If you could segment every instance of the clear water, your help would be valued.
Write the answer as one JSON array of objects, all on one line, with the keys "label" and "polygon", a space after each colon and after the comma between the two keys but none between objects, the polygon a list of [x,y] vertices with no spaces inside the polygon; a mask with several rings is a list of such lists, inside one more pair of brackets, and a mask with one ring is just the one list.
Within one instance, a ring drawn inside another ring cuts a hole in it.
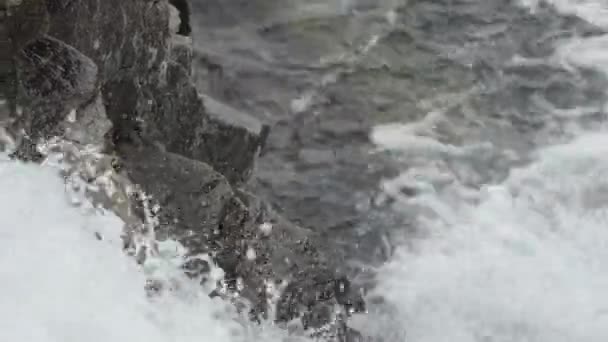
[{"label": "clear water", "polygon": [[[426,160],[424,168],[414,166],[386,187],[396,195],[404,211],[414,208],[422,231],[418,238],[398,248],[392,260],[380,270],[380,285],[375,292],[384,296],[389,305],[379,311],[377,320],[360,320],[360,327],[390,341],[445,342],[591,342],[608,341],[608,144],[608,131],[598,122],[591,131],[572,124],[565,133],[561,142],[532,151],[529,164],[511,169],[505,180],[495,184],[485,184],[478,190],[465,187],[466,168],[453,167],[447,171],[431,161],[449,157],[470,161],[481,154],[480,146],[451,146],[440,143],[424,132],[432,131],[431,119],[417,125],[380,127],[372,136],[381,148],[396,149],[409,158]],[[585,66],[608,72],[608,36],[560,43],[553,60],[570,66]],[[608,28],[608,3],[601,1],[553,0],[560,10],[580,16],[591,22]],[[398,195],[394,188],[401,182],[415,182],[422,191],[413,198]],[[500,147],[490,144],[487,148],[500,155]],[[536,1],[524,1],[533,11]],[[568,115],[583,115],[583,108]]]}]

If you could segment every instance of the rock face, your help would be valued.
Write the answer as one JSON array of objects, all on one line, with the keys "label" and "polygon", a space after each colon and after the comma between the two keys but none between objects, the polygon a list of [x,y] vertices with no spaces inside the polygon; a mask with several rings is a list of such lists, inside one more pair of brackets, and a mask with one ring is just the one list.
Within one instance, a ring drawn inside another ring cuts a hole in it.
[{"label": "rock face", "polygon": [[[169,151],[208,163],[225,175],[235,184],[243,182],[249,177],[255,159],[263,142],[265,129],[260,125],[253,127],[236,122],[228,115],[208,115],[204,104],[190,78],[190,49],[181,37],[177,37],[169,31],[169,6],[166,1],[135,1],[126,3],[116,0],[98,3],[90,1],[50,1],[51,23],[50,34],[70,44],[92,58],[99,66],[103,93],[108,113],[114,125],[114,141],[131,140],[134,132],[147,139],[162,144]],[[69,18],[94,18],[94,24],[85,19],[66,26]]]},{"label": "rock face", "polygon": [[[56,136],[82,146],[89,144],[103,145],[106,153],[117,158],[116,169],[158,205],[156,234],[160,238],[175,238],[188,248],[191,255],[209,254],[225,270],[227,286],[252,302],[251,318],[264,319],[272,309],[278,322],[300,317],[305,327],[316,328],[333,323],[333,339],[344,339],[347,334],[342,315],[333,309],[341,306],[345,311],[363,309],[363,303],[359,293],[337,269],[336,261],[320,235],[288,221],[244,187],[254,171],[254,166],[269,133],[269,126],[209,94],[200,94],[192,80],[192,50],[184,1],[150,0],[23,0],[38,9],[44,3],[46,10],[39,13],[48,23],[38,35],[28,33],[26,43],[12,46],[12,62],[17,80],[16,97],[19,110],[11,113],[11,120],[0,122],[21,139],[21,145],[15,156],[26,159],[42,158],[35,145]],[[277,304],[270,304],[267,287],[280,285],[285,288]],[[141,216],[141,203],[133,199],[129,208],[119,210],[125,220],[131,210]],[[205,265],[185,262],[184,268],[189,274],[204,273]],[[178,26],[172,24],[172,4],[176,5],[182,21]],[[308,158],[327,160],[327,153],[307,151]],[[16,26],[7,28],[12,38],[25,29]],[[24,15],[16,4],[11,10],[16,19]],[[3,85],[3,93],[8,94],[7,86]]]},{"label": "rock face", "polygon": [[[141,185],[145,193],[151,196],[161,208],[157,217],[160,223],[157,234],[174,237],[187,247],[192,256],[211,253],[225,272],[229,287],[236,288],[239,277],[244,283],[243,295],[257,299],[253,314],[263,314],[266,310],[266,282],[275,280],[288,282],[287,287],[277,309],[277,320],[286,321],[295,318],[304,313],[305,324],[315,327],[327,322],[330,317],[315,320],[311,317],[320,314],[337,303],[356,310],[361,310],[363,304],[355,291],[351,291],[349,281],[335,272],[335,265],[331,265],[321,249],[321,243],[318,236],[283,219],[253,195],[240,190],[234,190],[226,178],[204,163],[149,146],[134,147],[127,145],[119,147],[127,174],[134,183]],[[272,224],[271,231],[265,231],[261,226],[266,223]]]},{"label": "rock face", "polygon": [[19,120],[23,122],[24,129],[33,138],[48,138],[68,111],[73,108],[77,108],[92,98],[95,94],[98,80],[98,70],[96,64],[89,58],[72,47],[61,41],[50,37],[43,37],[32,42],[19,52],[16,58],[16,64],[20,85],[24,88],[19,102],[26,107],[23,115]]},{"label": "rock face", "polygon": [[[559,15],[546,0],[533,16],[528,9],[517,5],[517,1],[491,0],[487,1],[325,0],[208,0],[192,2],[196,79],[200,88],[212,96],[271,123],[272,127],[252,188],[255,193],[264,196],[292,221],[324,234],[345,249],[349,260],[358,259],[365,264],[390,256],[390,248],[382,248],[382,240],[396,241],[411,221],[411,215],[401,216],[374,196],[383,177],[393,179],[399,171],[414,169],[415,158],[404,158],[401,165],[394,165],[396,159],[376,151],[367,134],[376,125],[391,122],[407,123],[419,120],[431,112],[440,112],[443,121],[432,133],[439,141],[460,144],[466,136],[448,133],[456,126],[465,131],[478,124],[462,119],[466,117],[485,118],[484,126],[502,127],[500,120],[508,119],[529,133],[548,123],[544,111],[536,108],[536,96],[541,95],[558,108],[570,108],[567,103],[599,108],[604,100],[592,89],[600,89],[596,80],[584,86],[573,86],[574,79],[567,70],[541,70],[547,66],[513,66],[514,57],[544,58],[554,52],[555,32],[561,32],[560,37],[597,35],[603,30],[573,17]],[[526,145],[530,137],[524,134],[513,139]],[[540,84],[532,79],[548,79]]]}]

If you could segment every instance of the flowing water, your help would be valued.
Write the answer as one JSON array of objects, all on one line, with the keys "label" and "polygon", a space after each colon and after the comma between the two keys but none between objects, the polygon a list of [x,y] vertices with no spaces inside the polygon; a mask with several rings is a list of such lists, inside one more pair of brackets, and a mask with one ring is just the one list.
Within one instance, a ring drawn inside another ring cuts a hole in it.
[{"label": "flowing water", "polygon": [[[474,342],[511,342],[606,341],[608,337],[608,297],[605,293],[608,276],[608,132],[603,122],[608,108],[571,107],[566,110],[546,105],[545,111],[554,128],[535,131],[536,143],[532,149],[517,149],[517,143],[502,140],[501,134],[478,135],[461,145],[444,143],[435,138],[437,128],[450,119],[448,113],[429,113],[420,123],[377,127],[373,137],[381,148],[394,150],[410,164],[398,178],[385,183],[386,190],[396,198],[401,209],[415,213],[419,233],[398,248],[393,257],[379,272],[380,283],[374,292],[384,297],[385,304],[376,306],[377,321],[360,321],[361,327],[388,340]],[[543,60],[526,61],[564,67],[575,78],[577,70],[589,68],[608,73],[608,34],[592,38],[573,38],[557,42],[554,54]],[[608,4],[602,1],[574,1],[554,0],[554,4],[564,13],[574,14],[608,29]],[[416,190],[415,196],[405,196],[401,190],[404,186]],[[522,4],[534,11],[538,2],[527,1]],[[510,126],[503,126],[502,136],[509,135]],[[459,129],[456,124],[446,129]]]},{"label": "flowing water", "polygon": [[[55,165],[39,166],[16,163],[0,154],[0,206],[3,210],[0,219],[0,341],[61,342],[109,342],[143,341],[166,342],[222,341],[278,341],[283,331],[263,326],[254,327],[242,321],[222,299],[210,299],[203,290],[179,277],[177,246],[168,245],[160,255],[142,268],[122,252],[122,222],[116,216],[85,206],[76,207],[66,193],[66,188]],[[181,287],[163,296],[149,299],[144,289],[145,280],[153,274],[179,283]]]},{"label": "flowing water", "polygon": [[[523,50],[509,58],[482,83],[470,82],[472,88],[424,99],[415,109],[428,108],[428,112],[402,114],[420,121],[403,121],[376,126],[370,134],[379,154],[387,153],[401,169],[400,175],[382,182],[377,202],[385,202],[409,220],[391,227],[391,245],[396,246],[388,262],[377,269],[376,287],[369,293],[370,313],[353,318],[352,326],[385,342],[411,341],[416,342],[583,342],[608,341],[608,129],[604,122],[608,106],[604,106],[608,71],[608,36],[600,33],[608,28],[608,5],[600,0],[550,0],[560,12],[578,17],[600,28],[592,35],[563,34],[559,27],[548,33],[552,53],[532,57]],[[143,268],[121,252],[121,222],[112,214],[70,204],[57,169],[51,165],[40,167],[16,163],[0,157],[0,341],[54,342],[139,341],[177,342],[196,341],[284,341],[287,333],[264,323],[256,327],[242,320],[227,304],[180,279],[174,260],[175,245]],[[176,290],[150,300],[142,286],[151,272],[178,282]],[[446,56],[465,61],[476,47],[448,46]],[[489,21],[485,31],[475,33],[489,37],[511,31]],[[536,15],[545,5],[543,1],[521,0],[519,5]],[[485,104],[505,98],[504,112]],[[515,83],[521,89],[539,88],[544,91],[527,93],[512,90]],[[325,11],[322,0],[309,7],[310,12]],[[340,1],[341,16],[348,12],[350,1]],[[455,1],[445,3],[480,5],[481,1]],[[382,1],[386,8],[405,1]],[[535,106],[519,106],[521,96]],[[388,11],[386,18],[392,24],[396,12]],[[363,8],[365,1],[354,1]]]}]

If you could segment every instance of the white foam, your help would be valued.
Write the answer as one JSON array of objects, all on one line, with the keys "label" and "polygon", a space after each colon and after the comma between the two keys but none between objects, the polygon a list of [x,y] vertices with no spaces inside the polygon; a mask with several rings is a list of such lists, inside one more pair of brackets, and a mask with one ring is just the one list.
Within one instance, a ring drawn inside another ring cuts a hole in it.
[{"label": "white foam", "polygon": [[[0,155],[0,266],[0,341],[55,342],[131,342],[136,341],[159,342],[180,342],[268,341],[279,340],[281,333],[272,329],[261,330],[232,319],[225,303],[218,299],[213,300],[197,287],[184,285],[183,291],[178,290],[152,300],[147,299],[144,289],[145,279],[143,271],[131,258],[122,253],[120,236],[123,224],[112,214],[87,213],[68,204],[63,183],[56,170],[48,166],[35,166],[12,162]],[[155,263],[154,267],[158,273],[162,264]],[[99,241],[96,234],[104,239]]]},{"label": "white foam", "polygon": [[[593,342],[608,341],[608,195],[608,132],[597,126],[594,132],[577,130],[571,133],[577,137],[566,143],[537,150],[528,166],[514,170],[503,183],[486,185],[475,194],[475,201],[465,200],[461,193],[462,185],[455,176],[445,188],[419,192],[415,200],[406,200],[433,213],[419,218],[419,223],[427,235],[397,249],[393,259],[379,271],[379,287],[374,292],[383,296],[394,307],[374,321],[362,320],[361,329],[383,336],[390,341],[438,342]],[[608,70],[608,46],[604,37],[572,41],[561,46],[555,58],[573,66],[585,66]],[[599,24],[608,24],[608,4],[598,1],[554,1],[560,9],[582,16]],[[411,126],[378,130],[375,141],[384,147],[409,151],[421,148],[398,144],[419,140],[420,131],[411,130]],[[414,181],[402,175],[396,182]],[[423,176],[415,179],[419,183],[427,179]],[[437,144],[425,143],[428,150]],[[444,146],[435,150],[446,151]]]}]

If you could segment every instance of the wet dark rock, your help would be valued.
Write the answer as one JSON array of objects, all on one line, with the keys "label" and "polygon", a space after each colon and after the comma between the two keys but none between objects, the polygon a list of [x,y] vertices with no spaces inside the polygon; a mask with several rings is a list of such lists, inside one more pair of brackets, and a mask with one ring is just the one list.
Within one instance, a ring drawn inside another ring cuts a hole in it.
[{"label": "wet dark rock", "polygon": [[[158,235],[181,240],[192,253],[183,270],[193,277],[201,276],[209,266],[194,257],[210,254],[226,272],[227,285],[253,302],[252,316],[263,317],[266,310],[264,287],[266,281],[287,283],[277,308],[280,322],[299,316],[308,328],[318,328],[331,321],[333,305],[361,310],[362,305],[358,289],[363,268],[352,264],[375,264],[389,258],[395,241],[387,229],[408,230],[404,215],[391,209],[391,201],[375,201],[376,190],[381,179],[394,176],[409,160],[400,165],[386,154],[375,152],[369,137],[371,127],[386,122],[419,120],[436,108],[446,115],[434,133],[447,143],[460,144],[476,135],[475,124],[495,128],[498,137],[504,124],[516,126],[509,140],[526,147],[549,122],[543,100],[556,107],[569,109],[573,102],[599,104],[605,95],[597,93],[606,80],[586,78],[584,70],[565,70],[560,66],[525,66],[512,64],[518,55],[530,59],[545,58],[554,52],[554,44],[558,39],[599,34],[601,30],[572,17],[558,15],[551,6],[542,6],[534,16],[511,1],[316,1],[277,0],[193,1],[191,14],[183,1],[171,1],[181,22],[172,29],[168,1],[136,0],[47,0],[50,19],[49,35],[75,48],[97,65],[100,94],[94,93],[86,103],[77,102],[77,112],[106,113],[112,123],[111,142],[124,165],[123,171],[160,205]],[[480,179],[490,178],[483,167],[499,163],[489,157],[479,158],[474,168]],[[272,222],[271,233],[264,233],[259,224]],[[405,196],[416,196],[414,189],[403,188]],[[344,324],[338,324],[344,337],[349,334]],[[453,133],[461,128],[467,135]]]},{"label": "wet dark rock", "polygon": [[[192,256],[211,253],[219,266],[224,270],[229,287],[235,288],[239,278],[246,284],[241,294],[252,301],[259,315],[266,315],[266,281],[287,282],[287,287],[277,307],[277,320],[286,321],[302,316],[306,317],[330,310],[336,304],[361,311],[364,306],[360,295],[345,277],[336,273],[337,268],[330,260],[319,235],[288,222],[252,194],[233,190],[226,178],[204,163],[161,150],[155,147],[140,147],[120,146],[118,150],[123,157],[124,167],[130,179],[141,187],[161,208],[157,216],[160,225],[156,230],[160,237],[175,237],[186,246]],[[327,323],[328,320],[304,318],[312,328]],[[197,262],[185,266],[187,272],[199,273]],[[272,223],[272,229],[266,232],[259,227],[264,223]]]},{"label": "wet dark rock", "polygon": [[206,162],[223,174],[233,183],[241,183],[247,180],[251,173],[256,158],[260,151],[268,129],[246,114],[237,112],[209,97],[203,99],[191,81],[187,70],[179,63],[170,60],[165,62],[166,68],[156,81],[146,82],[139,78],[117,78],[105,84],[103,90],[108,113],[114,125],[114,142],[130,141],[136,136],[162,144],[168,151]]},{"label": "wet dark rock", "polygon": [[[462,112],[472,110],[489,125],[500,125],[507,121],[514,123],[521,135],[513,140],[527,145],[530,141],[525,132],[535,132],[547,125],[546,110],[538,107],[539,96],[560,109],[590,101],[594,107],[605,97],[591,90],[603,88],[594,84],[580,84],[577,76],[559,66],[513,66],[512,61],[518,55],[528,58],[544,58],[553,53],[556,41],[577,36],[601,35],[602,29],[573,16],[561,15],[551,6],[542,6],[534,14],[514,1],[330,1],[307,3],[292,1],[209,1],[194,3],[192,15],[197,85],[215,97],[272,124],[266,152],[261,159],[250,189],[264,196],[290,219],[318,232],[330,232],[331,239],[344,246],[357,245],[357,233],[347,234],[348,228],[365,232],[372,226],[400,226],[398,215],[383,207],[362,211],[356,208],[371,201],[381,179],[395,175],[397,168],[391,158],[369,152],[374,148],[367,137],[372,126],[386,122],[419,120],[432,109],[445,110],[447,122],[454,125],[469,125]],[[466,137],[445,137],[451,143],[461,143]],[[382,245],[366,246],[362,241],[361,246],[372,250],[383,249]],[[374,245],[383,240],[378,237],[367,239]],[[331,150],[335,156],[314,151]]]},{"label": "wet dark rock", "polygon": [[173,36],[172,43],[170,58],[174,61],[182,66],[187,72],[190,76],[192,73],[192,63],[193,55],[191,39],[186,37]]},{"label": "wet dark rock", "polygon": [[[159,239],[175,238],[188,248],[189,254],[182,267],[187,275],[193,278],[204,277],[210,266],[201,256],[210,256],[225,272],[227,285],[252,302],[252,317],[263,318],[267,312],[266,285],[285,283],[287,288],[277,307],[277,320],[284,321],[300,316],[310,328],[328,324],[336,306],[361,310],[363,305],[359,291],[338,268],[339,261],[322,235],[288,221],[256,195],[241,188],[249,179],[269,133],[268,125],[215,92],[201,94],[192,81],[192,50],[189,37],[187,3],[178,1],[170,1],[179,10],[180,24],[176,32],[171,31],[169,1],[135,1],[47,0],[48,35],[32,39],[17,56],[17,75],[20,83],[19,98],[26,111],[19,121],[27,130],[22,149],[17,152],[22,159],[43,159],[36,149],[37,139],[59,136],[78,146],[89,144],[103,145],[112,158],[111,166],[122,186],[133,184],[160,207],[152,213],[159,222],[155,233]],[[146,220],[144,206],[146,196],[132,197],[129,204],[108,203],[109,198],[94,197],[116,212],[131,228]],[[309,162],[325,163],[329,161],[327,154],[308,149],[301,156]],[[140,264],[145,260],[147,250],[142,248],[133,255]],[[153,279],[147,288],[151,294],[163,290]],[[260,228],[262,224],[272,225],[272,229]],[[125,247],[132,246],[127,235]]]},{"label": "wet dark rock", "polygon": [[[203,143],[198,149],[204,151],[198,159],[208,162],[224,175],[233,183],[241,184],[248,179],[253,171],[253,167],[261,151],[264,147],[269,131],[269,127],[248,114],[237,110],[208,96],[203,96],[206,111],[209,116],[209,129],[207,135],[202,138]],[[195,158],[198,154],[193,154]]]},{"label": "wet dark rock", "polygon": [[[261,134],[239,126],[220,115],[212,117],[208,115],[195,87],[190,80],[192,51],[187,37],[172,37],[169,28],[169,17],[168,4],[164,1],[104,1],[100,3],[92,1],[60,1],[52,2],[50,34],[72,45],[91,58],[99,67],[103,95],[109,116],[114,125],[114,142],[133,139],[138,136],[161,143],[170,151],[208,162],[228,176],[234,182],[243,182],[251,171],[253,161],[263,140]],[[74,20],[70,18],[82,18],[87,20]],[[233,136],[235,143],[226,136]]]},{"label": "wet dark rock", "polygon": [[191,13],[190,6],[188,0],[169,0],[170,4],[176,8],[179,13],[180,23],[178,29],[177,34],[184,36],[190,36],[192,29],[190,23],[190,11]]},{"label": "wet dark rock", "polygon": [[161,74],[167,59],[170,41],[168,5],[166,1],[133,1],[111,0],[103,1],[79,0],[47,0],[51,17],[49,35],[68,43],[93,60],[99,68],[101,81],[105,82],[116,77],[136,77],[144,82],[158,81],[159,74]]},{"label": "wet dark rock", "polygon": [[45,4],[46,0],[22,0],[18,2],[5,1],[0,6],[0,10],[3,10],[6,16],[3,18],[2,25],[6,27],[9,33],[11,48],[7,51],[12,51],[13,54],[17,53],[24,47],[33,41],[41,37],[47,33],[49,28],[49,15]]},{"label": "wet dark rock", "polygon": [[[164,152],[156,147],[120,145],[116,149],[122,157],[122,164],[126,173],[134,183],[140,185],[145,193],[153,197],[155,201],[162,209],[157,217],[160,225],[155,231],[160,239],[171,237],[181,240],[192,238],[186,245],[194,254],[209,253],[208,244],[220,223],[222,209],[232,196],[232,191],[226,179],[207,164],[168,152]],[[197,232],[194,236],[194,228]]]},{"label": "wet dark rock", "polygon": [[319,165],[328,164],[336,161],[336,157],[334,152],[330,150],[325,150],[308,148],[300,150],[298,155],[299,159],[303,161],[307,165]]},{"label": "wet dark rock", "polygon": [[192,277],[192,278],[203,277],[209,273],[211,269],[209,263],[205,260],[198,258],[193,258],[186,261],[182,266],[187,276]]}]

